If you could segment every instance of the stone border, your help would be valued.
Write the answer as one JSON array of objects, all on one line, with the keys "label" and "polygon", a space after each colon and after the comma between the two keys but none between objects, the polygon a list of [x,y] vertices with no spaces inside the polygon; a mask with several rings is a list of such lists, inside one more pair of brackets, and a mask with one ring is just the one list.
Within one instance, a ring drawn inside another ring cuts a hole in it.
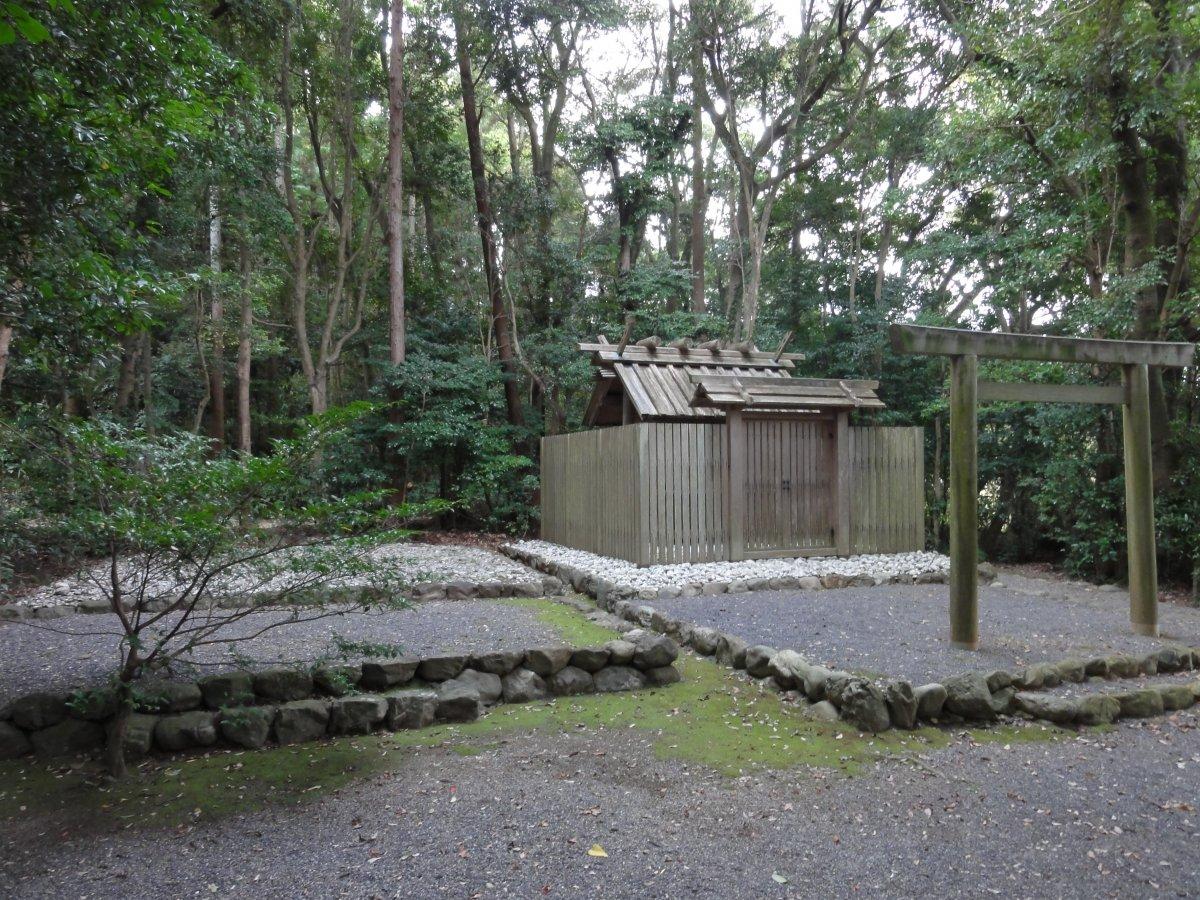
[{"label": "stone border", "polygon": [[[689,596],[787,589],[816,590],[888,584],[922,584],[945,583],[949,574],[944,571],[922,573],[915,575],[900,573],[887,578],[863,574],[850,576],[834,573],[824,575],[759,577],[741,580],[694,583],[679,587],[637,590],[631,586],[616,584],[575,566],[555,562],[535,553],[512,544],[502,544],[498,551],[514,560],[560,580],[563,584],[595,598],[601,593],[607,595],[611,593],[623,600],[650,600]],[[990,581],[996,577],[996,569],[984,562],[980,567],[980,577]]]},{"label": "stone border", "polygon": [[[335,735],[418,728],[437,723],[474,722],[487,706],[498,703],[522,703],[549,698],[666,686],[682,679],[674,664],[680,650],[671,638],[646,631],[588,648],[552,647],[458,655],[369,659],[357,664],[323,663],[308,669],[282,667],[214,674],[193,682],[158,681],[137,686],[138,710],[130,716],[125,737],[125,752],[133,758],[155,750],[170,752],[208,748],[219,744],[256,750],[270,742],[289,744]],[[0,709],[0,760],[20,757],[32,752],[47,758],[93,751],[102,746],[117,712],[117,698],[109,687],[66,694],[39,692],[16,698]]]},{"label": "stone border", "polygon": [[[1088,677],[1127,678],[1200,669],[1200,648],[1168,647],[1139,656],[1125,654],[1036,664],[1021,671],[968,672],[915,688],[905,680],[893,680],[880,685],[868,678],[810,663],[793,649],[780,650],[764,645],[749,646],[736,636],[669,617],[653,607],[630,602],[648,593],[613,584],[579,569],[506,545],[501,550],[533,568],[554,574],[617,617],[675,638],[678,642],[729,667],[742,670],[788,697],[810,701],[809,716],[824,721],[844,720],[863,731],[877,733],[892,727],[914,729],[921,722],[940,725],[970,721],[990,722],[1002,715],[1017,713],[1061,725],[1103,725],[1125,717],[1146,717],[1186,708],[1200,701],[1200,679],[1188,685],[1163,685],[1127,692],[1060,697],[1036,693],[1064,682],[1083,683]],[[766,588],[776,589],[775,581],[796,581],[795,588],[817,587],[798,583],[815,579],[771,579]],[[820,583],[821,587],[846,586]]]},{"label": "stone border", "polygon": [[[447,600],[488,599],[512,597],[546,597],[561,596],[565,590],[562,581],[550,574],[525,581],[506,581],[492,580],[481,582],[454,580],[447,582],[421,582],[399,592],[413,602]],[[378,588],[371,586],[334,587],[297,593],[285,602],[271,602],[271,594],[252,595],[231,595],[210,598],[198,608],[242,609],[260,606],[265,609],[372,602],[384,602],[391,598]],[[76,614],[103,614],[113,612],[109,600],[95,598],[75,603],[40,605],[17,603],[0,605],[0,621],[56,619]],[[157,612],[171,605],[165,601],[147,604],[144,611]],[[133,611],[133,605],[126,605],[126,611]]]}]

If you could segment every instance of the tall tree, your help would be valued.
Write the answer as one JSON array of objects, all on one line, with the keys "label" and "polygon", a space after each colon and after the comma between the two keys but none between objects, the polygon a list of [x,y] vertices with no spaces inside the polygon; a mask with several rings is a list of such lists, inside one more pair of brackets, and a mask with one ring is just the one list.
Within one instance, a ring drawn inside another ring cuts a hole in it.
[{"label": "tall tree", "polygon": [[484,270],[491,311],[491,328],[498,356],[504,376],[504,389],[507,413],[510,423],[516,426],[524,426],[524,419],[510,328],[510,319],[505,304],[498,262],[492,205],[485,167],[480,126],[480,111],[475,92],[476,83],[472,70],[467,23],[462,9],[456,7],[453,16],[455,54],[459,70],[464,117],[478,228],[481,240]]},{"label": "tall tree", "polygon": [[404,0],[390,0],[390,44],[388,54],[388,106],[389,114],[387,168],[387,219],[389,306],[389,359],[393,366],[404,363],[406,353],[405,322],[404,247],[402,222],[404,197],[403,192],[402,166],[404,142],[404,89],[403,68],[404,62],[403,29]]},{"label": "tall tree", "polygon": [[690,240],[691,288],[691,308],[694,313],[700,314],[706,311],[705,297],[706,197],[703,121],[701,96],[703,89],[701,83],[705,77],[703,50],[700,30],[695,23],[696,17],[694,9],[698,0],[691,0],[689,20],[690,26],[690,64],[692,83],[692,132],[691,136],[692,190]]}]

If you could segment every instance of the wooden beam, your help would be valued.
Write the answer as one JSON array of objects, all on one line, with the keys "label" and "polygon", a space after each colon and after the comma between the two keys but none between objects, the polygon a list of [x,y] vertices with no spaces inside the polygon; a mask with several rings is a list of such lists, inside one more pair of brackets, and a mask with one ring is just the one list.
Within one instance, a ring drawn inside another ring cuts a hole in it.
[{"label": "wooden beam", "polygon": [[1121,405],[1125,403],[1126,392],[1122,386],[1107,385],[1052,384],[1030,383],[1009,383],[982,381],[978,383],[978,402],[1047,402]]},{"label": "wooden beam", "polygon": [[967,649],[978,649],[978,534],[977,515],[978,493],[977,432],[977,358],[971,354],[951,357],[950,418],[950,487],[949,508],[950,542],[950,619],[952,644]]},{"label": "wooden beam", "polygon": [[729,560],[734,561],[744,560],[746,551],[744,532],[746,501],[747,458],[746,454],[745,421],[740,411],[731,410],[727,413],[726,422],[728,479],[727,528],[729,543]]},{"label": "wooden beam", "polygon": [[[624,330],[616,351],[617,356],[621,356],[629,342],[633,329],[635,318],[633,314],[627,314],[625,321]],[[599,346],[608,346],[606,342]]]},{"label": "wooden beam", "polygon": [[1195,345],[1188,343],[1125,341],[987,332],[895,324],[890,327],[891,346],[899,353],[950,356],[966,356],[1075,363],[1112,364],[1122,365],[1139,364],[1173,367],[1190,366],[1193,362]]},{"label": "wooden beam", "polygon": [[1128,393],[1128,401],[1123,410],[1123,436],[1125,463],[1127,542],[1131,627],[1139,635],[1158,636],[1156,551],[1155,542],[1148,369],[1146,365],[1130,365],[1123,370],[1123,377]]}]

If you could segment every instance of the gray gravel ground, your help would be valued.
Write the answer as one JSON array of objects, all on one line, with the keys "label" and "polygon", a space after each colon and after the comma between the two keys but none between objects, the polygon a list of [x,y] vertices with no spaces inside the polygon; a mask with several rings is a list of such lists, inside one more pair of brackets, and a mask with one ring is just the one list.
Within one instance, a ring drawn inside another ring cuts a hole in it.
[{"label": "gray gravel ground", "polygon": [[[515,649],[563,643],[556,630],[540,621],[536,610],[507,602],[482,601],[423,602],[405,610],[373,612],[351,611],[321,619],[285,624],[238,645],[216,644],[198,649],[194,658],[203,674],[249,664],[308,663],[324,653],[335,653],[334,637],[373,644],[398,645],[407,653],[416,655],[498,649]],[[68,690],[105,679],[116,668],[119,626],[116,616],[91,614],[41,621],[0,622],[0,702],[34,690]],[[224,637],[251,634],[269,623],[286,620],[293,614],[288,611],[267,611],[247,615],[221,632]],[[311,616],[313,611],[300,611],[300,615]]]},{"label": "gray gravel ground", "polygon": [[1033,662],[1061,659],[1073,653],[1145,652],[1168,641],[1200,646],[1200,610],[1170,605],[1160,606],[1160,641],[1130,634],[1127,596],[1124,592],[1101,592],[1071,583],[1022,578],[1014,573],[1004,573],[1004,587],[980,586],[980,649],[974,652],[953,648],[948,639],[948,588],[944,585],[898,585],[810,591],[774,591],[658,599],[652,605],[673,617],[737,635],[750,643],[795,649],[813,661],[849,670],[906,678],[916,682],[935,680],[968,670],[1022,667]]},{"label": "gray gravel ground", "polygon": [[[890,758],[853,777],[815,769],[769,772],[733,780],[653,754],[644,733],[628,729],[525,733],[466,757],[447,747],[393,752],[384,771],[298,807],[273,808],[192,825],[120,828],[108,821],[0,821],[0,895],[13,898],[306,897],[528,897],[646,898],[711,897],[1046,897],[1079,898],[1190,896],[1200,893],[1199,820],[1195,809],[1200,773],[1200,733],[1195,715],[1181,715],[1051,743],[974,744],[966,737],[917,761]],[[587,856],[594,842],[603,845],[607,859]]]}]

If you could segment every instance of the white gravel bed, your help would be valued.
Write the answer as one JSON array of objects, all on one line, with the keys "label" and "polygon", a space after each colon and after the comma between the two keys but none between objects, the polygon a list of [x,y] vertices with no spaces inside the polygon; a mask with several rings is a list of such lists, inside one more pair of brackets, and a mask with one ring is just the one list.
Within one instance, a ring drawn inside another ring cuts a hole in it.
[{"label": "white gravel bed", "polygon": [[[498,582],[506,584],[537,581],[539,577],[523,565],[497,552],[473,546],[401,542],[382,545],[372,550],[369,555],[379,566],[379,574],[390,581],[410,585],[426,582]],[[91,600],[104,600],[108,595],[102,585],[107,585],[109,574],[107,563],[101,563],[36,589],[8,599],[0,593],[0,599],[32,607],[65,606]],[[266,582],[256,573],[233,574],[219,582],[210,584],[209,593],[218,597],[265,592],[280,587],[284,575]],[[153,578],[146,592],[147,596],[165,596],[184,587],[188,573],[180,572]],[[135,595],[140,587],[141,569],[133,559],[119,566],[122,589],[126,595]],[[369,576],[356,575],[334,580],[323,586],[332,588],[364,586],[370,580]]]},{"label": "white gravel bed", "polygon": [[745,581],[756,579],[786,577],[800,578],[839,575],[849,577],[866,576],[883,582],[895,577],[909,575],[916,577],[949,572],[949,557],[933,552],[861,555],[848,557],[810,557],[663,565],[640,567],[628,561],[607,557],[541,540],[528,540],[511,544],[517,550],[536,555],[554,563],[571,566],[620,586],[639,591],[669,588],[700,588],[707,583]]}]

